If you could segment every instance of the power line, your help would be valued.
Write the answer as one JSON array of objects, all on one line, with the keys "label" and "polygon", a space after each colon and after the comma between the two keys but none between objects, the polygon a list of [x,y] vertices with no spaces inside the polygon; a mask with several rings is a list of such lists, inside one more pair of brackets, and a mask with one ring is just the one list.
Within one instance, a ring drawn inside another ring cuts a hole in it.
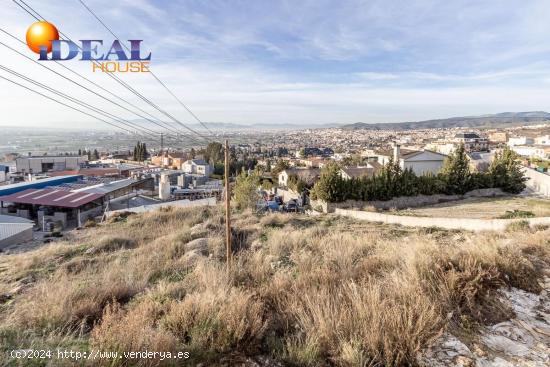
[{"label": "power line", "polygon": [[[91,84],[107,93],[112,96],[145,114],[149,116],[154,119],[158,119],[156,117],[132,103],[122,98],[118,95],[105,88],[86,77],[74,70],[63,64],[63,63],[56,60],[53,60],[57,65],[85,80]],[[26,46],[26,43],[10,33],[1,28],[0,27],[0,31],[1,31],[18,42]],[[150,120],[146,117],[133,111],[129,111],[134,114],[152,123],[156,124],[156,122]],[[166,129],[165,125],[161,127]],[[34,62],[35,60],[30,59]]]},{"label": "power line", "polygon": [[[86,90],[91,93],[121,108],[147,120],[148,121],[160,127],[169,130],[177,135],[181,134],[178,131],[160,124],[141,115],[100,94],[64,75],[58,72],[42,63],[27,56],[8,45],[0,41],[0,44],[21,56],[44,68],[57,75]],[[196,139],[191,136],[187,135],[183,135],[192,141],[200,145],[200,143]],[[11,36],[17,39],[17,38],[4,30],[0,28],[0,31]]]},{"label": "power line", "polygon": [[[181,106],[185,108],[190,115],[197,121],[207,130],[212,134],[214,134],[206,125],[205,123],[196,116],[186,104],[181,101],[181,99],[176,96],[156,75],[153,71],[150,71],[150,74],[163,86],[165,90],[175,98]],[[120,39],[99,17],[91,8],[87,6],[83,0],[78,0],[89,13],[101,24],[106,28],[115,39]],[[130,52],[130,51],[126,44],[123,44],[123,46],[126,50]]]},{"label": "power line", "polygon": [[[8,45],[0,41],[0,44],[21,56],[40,66],[61,77],[80,87],[97,96],[125,110],[145,119],[150,122],[160,127],[168,130],[177,134],[177,131],[166,127],[148,118],[137,113],[102,95],[83,85],[60,73],[44,64],[37,61],[24,54]],[[21,41],[11,34],[3,29],[0,28],[0,31],[16,39],[21,42]]]},{"label": "power line", "polygon": [[158,133],[149,129],[136,126],[133,126],[131,122],[116,116],[99,108],[93,106],[74,97],[70,96],[51,87],[30,78],[13,70],[2,65],[0,65],[0,69],[1,69],[28,82],[47,90],[65,99],[67,99],[74,103],[92,110],[97,113],[112,119],[128,127],[147,133],[155,135]]},{"label": "power line", "polygon": [[0,75],[0,78],[19,86],[30,91],[64,106],[72,109],[89,116],[105,123],[112,126],[123,130],[132,134],[136,134],[135,132],[119,126],[115,124],[111,123],[96,116],[81,110],[75,107],[62,102],[40,92],[26,86],[10,79]]},{"label": "power line", "polygon": [[[181,126],[202,138],[207,142],[210,142],[210,140],[204,136],[193,129],[184,124],[178,120],[170,114],[162,109],[125,82],[116,76],[111,73],[107,73],[107,75],[114,79],[141,99],[148,104]],[[28,13],[34,18],[39,21],[41,20],[45,20],[45,18],[39,14],[36,10],[29,5],[23,0],[18,0],[22,3],[18,3],[16,0],[12,0],[13,2]],[[67,35],[60,31],[59,32],[66,40],[73,42]],[[92,61],[96,65],[100,65],[96,61]],[[33,13],[26,9],[26,8],[30,9]],[[81,49],[79,45],[76,46]]]}]

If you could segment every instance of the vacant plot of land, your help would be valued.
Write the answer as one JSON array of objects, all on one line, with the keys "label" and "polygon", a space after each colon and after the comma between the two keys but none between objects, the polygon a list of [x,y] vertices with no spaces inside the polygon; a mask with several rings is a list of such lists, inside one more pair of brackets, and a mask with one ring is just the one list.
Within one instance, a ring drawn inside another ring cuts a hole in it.
[{"label": "vacant plot of land", "polygon": [[405,215],[429,217],[475,218],[479,219],[483,219],[531,217],[543,217],[550,216],[550,200],[536,198],[516,197],[505,197],[501,198],[471,198],[458,201],[443,203],[419,208],[396,211],[396,214]]},{"label": "vacant plot of land", "polygon": [[[225,259],[223,206],[189,209],[168,209],[140,214],[120,214],[95,227],[73,232],[72,237],[25,253],[0,256],[0,366],[144,366],[251,366],[318,367],[451,365],[447,363],[425,363],[417,360],[419,353],[437,345],[437,341],[444,332],[473,347],[483,328],[513,319],[513,309],[501,300],[501,290],[513,287],[534,299],[547,287],[543,275],[550,271],[549,227],[519,228],[514,231],[477,233],[402,227],[356,221],[331,215],[312,218],[302,215],[233,213],[233,265],[228,268]],[[190,353],[188,360],[141,359],[127,355],[123,358],[80,361],[65,359],[18,360],[10,356],[10,351],[19,349],[122,352],[143,351]],[[544,365],[543,351],[534,357],[528,356],[519,365]],[[476,347],[490,364],[495,358],[490,349],[482,345]],[[531,330],[550,330],[545,323],[534,325]],[[538,344],[545,345],[544,335],[536,338]]]}]

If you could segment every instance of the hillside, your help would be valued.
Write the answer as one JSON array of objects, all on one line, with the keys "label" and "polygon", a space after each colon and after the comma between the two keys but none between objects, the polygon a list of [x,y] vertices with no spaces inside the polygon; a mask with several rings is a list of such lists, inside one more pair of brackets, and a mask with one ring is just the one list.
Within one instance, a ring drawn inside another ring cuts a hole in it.
[{"label": "hillside", "polygon": [[442,128],[464,127],[477,128],[486,128],[509,127],[536,124],[543,122],[550,121],[550,113],[542,111],[534,111],[532,112],[506,112],[497,114],[476,116],[458,117],[412,122],[390,123],[367,123],[359,122],[341,126],[342,129],[360,129],[383,130],[404,130],[419,129]]},{"label": "hillside", "polygon": [[[170,210],[113,218],[110,223],[76,232],[72,237],[31,252],[0,256],[0,365],[31,365],[7,357],[10,350],[21,348],[73,350],[188,352],[189,360],[131,358],[79,360],[32,360],[32,365],[97,365],[123,366],[190,365],[298,366],[421,365],[427,361],[434,366],[451,365],[436,352],[439,344],[448,339],[457,347],[473,351],[466,358],[508,358],[503,353],[495,354],[479,338],[486,326],[515,318],[515,308],[504,300],[502,291],[525,294],[537,300],[545,293],[544,275],[550,268],[549,228],[531,229],[518,228],[505,233],[474,233],[428,229],[414,229],[354,221],[329,215],[318,217],[276,214],[264,216],[242,213],[234,215],[234,265],[228,272],[224,263],[223,218],[221,207],[210,208]],[[532,357],[519,356],[544,363],[542,353]]]}]

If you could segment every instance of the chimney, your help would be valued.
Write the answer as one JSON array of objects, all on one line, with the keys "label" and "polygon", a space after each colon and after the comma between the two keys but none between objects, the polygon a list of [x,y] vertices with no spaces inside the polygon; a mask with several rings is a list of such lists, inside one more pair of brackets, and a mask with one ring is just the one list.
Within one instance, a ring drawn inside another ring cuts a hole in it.
[{"label": "chimney", "polygon": [[393,146],[393,158],[394,162],[399,162],[400,152],[400,146],[396,141]]}]

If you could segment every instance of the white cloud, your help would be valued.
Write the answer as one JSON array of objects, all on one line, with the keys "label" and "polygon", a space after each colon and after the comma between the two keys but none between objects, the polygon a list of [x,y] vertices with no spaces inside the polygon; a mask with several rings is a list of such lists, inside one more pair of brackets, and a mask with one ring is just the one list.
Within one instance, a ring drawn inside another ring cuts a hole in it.
[{"label": "white cloud", "polygon": [[[526,0],[518,8],[512,0],[500,2],[467,0],[448,2],[429,0],[316,1],[242,2],[183,2],[125,1],[89,0],[88,5],[98,13],[121,38],[143,38],[153,52],[152,68],[204,121],[223,121],[243,123],[308,123],[401,121],[517,110],[550,110],[546,89],[550,78],[550,48],[547,41],[550,25],[546,20],[550,10],[544,0]],[[0,80],[0,97],[3,109],[0,124],[58,124],[91,119],[40,98]],[[64,2],[27,0],[73,38],[113,38],[76,2]],[[21,58],[0,46],[0,56],[3,64],[127,118],[136,117]],[[119,75],[156,103],[186,122],[193,120],[149,75]],[[104,75],[93,74],[88,63],[72,61],[67,64],[155,115],[161,115]],[[2,27],[23,37],[31,18],[12,3],[8,3],[0,16]],[[0,33],[0,40],[5,43],[8,39]]]}]

